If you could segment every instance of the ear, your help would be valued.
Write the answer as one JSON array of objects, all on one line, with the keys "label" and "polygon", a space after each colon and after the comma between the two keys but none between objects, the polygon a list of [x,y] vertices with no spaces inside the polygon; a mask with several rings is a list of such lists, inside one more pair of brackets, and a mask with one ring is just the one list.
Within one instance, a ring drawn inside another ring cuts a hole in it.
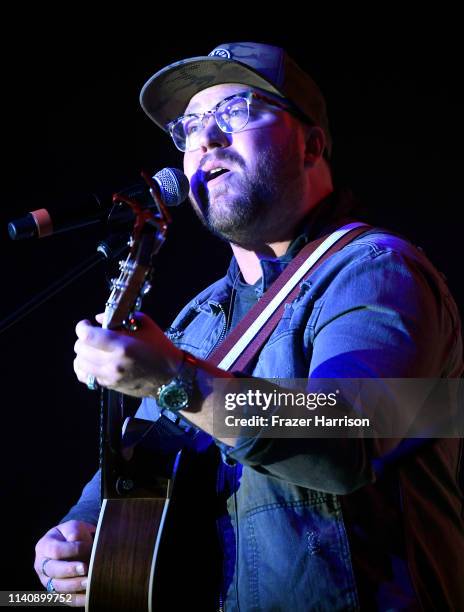
[{"label": "ear", "polygon": [[318,126],[309,126],[306,131],[305,152],[305,165],[310,167],[314,166],[323,155],[326,143],[325,135],[322,129]]}]

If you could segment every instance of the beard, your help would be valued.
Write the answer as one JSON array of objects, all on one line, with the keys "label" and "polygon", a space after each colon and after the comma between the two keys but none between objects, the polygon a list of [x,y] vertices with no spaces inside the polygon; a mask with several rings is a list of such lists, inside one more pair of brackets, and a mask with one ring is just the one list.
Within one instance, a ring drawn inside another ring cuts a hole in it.
[{"label": "beard", "polygon": [[215,156],[215,160],[232,162],[239,170],[216,186],[200,181],[194,190],[195,198],[191,198],[192,205],[201,222],[215,235],[229,242],[248,248],[289,238],[288,230],[296,226],[299,220],[295,218],[295,198],[301,199],[303,195],[301,160],[296,159],[295,147],[282,147],[280,151],[275,148],[264,150],[259,156],[252,172],[248,171],[245,161],[235,153],[225,150]]}]

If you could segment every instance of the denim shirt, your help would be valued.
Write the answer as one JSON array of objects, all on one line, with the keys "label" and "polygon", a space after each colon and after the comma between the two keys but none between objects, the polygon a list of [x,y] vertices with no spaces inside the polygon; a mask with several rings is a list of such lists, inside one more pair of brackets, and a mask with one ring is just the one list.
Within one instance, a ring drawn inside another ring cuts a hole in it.
[{"label": "denim shirt", "polygon": [[[264,439],[240,438],[232,449],[220,444],[224,459],[218,463],[217,496],[225,502],[217,518],[223,553],[223,582],[221,599],[227,611],[379,610],[464,609],[464,596],[457,569],[464,566],[463,550],[462,495],[458,488],[457,477],[461,448],[459,440],[433,440],[414,448],[405,441],[383,458],[364,440]],[[457,309],[444,280],[421,251],[401,237],[373,229],[334,254],[301,284],[298,297],[286,307],[282,318],[261,351],[250,375],[265,378],[423,378],[460,377],[463,372],[461,330]],[[226,276],[200,293],[180,312],[166,333],[177,346],[205,360],[224,338],[233,281],[239,270],[234,258]],[[266,289],[308,239],[303,234],[281,259],[262,259],[262,290]],[[97,478],[85,488],[82,498],[65,518],[91,518]],[[159,410],[154,399],[144,398],[137,414],[142,418],[159,419]]]}]

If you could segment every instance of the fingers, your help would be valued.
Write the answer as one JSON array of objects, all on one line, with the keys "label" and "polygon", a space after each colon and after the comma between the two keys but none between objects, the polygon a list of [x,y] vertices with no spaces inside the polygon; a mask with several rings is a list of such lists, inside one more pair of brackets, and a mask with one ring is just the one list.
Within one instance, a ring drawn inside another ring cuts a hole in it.
[{"label": "fingers", "polygon": [[[75,577],[64,579],[56,577],[53,577],[52,580],[53,585],[56,591],[62,593],[74,593],[85,592],[88,582],[87,576],[78,576],[80,577]],[[47,584],[50,579],[46,579],[42,584],[46,588]]]},{"label": "fingers", "polygon": [[78,355],[75,359],[73,364],[74,370],[79,381],[86,384],[89,374],[94,375],[99,384],[109,388],[115,385],[120,381],[130,364],[130,360],[124,358],[114,361],[107,360],[103,363],[97,364],[93,361],[89,361]]},{"label": "fingers", "polygon": [[[133,333],[122,330],[115,331],[92,326],[88,321],[80,321],[76,327],[78,338],[75,345],[76,357],[74,363],[74,370],[79,381],[87,385],[90,377],[94,377],[101,386],[137,397],[149,394],[159,386],[158,381],[170,378],[171,373],[176,372],[182,359],[181,353],[165,336],[161,329],[148,317],[138,312],[135,316],[141,327]],[[101,315],[97,315],[97,319],[101,319]]]},{"label": "fingers", "polygon": [[79,540],[92,543],[93,541],[93,537],[96,531],[96,525],[85,521],[69,520],[52,529],[51,531],[57,530],[61,536],[63,538],[69,541],[75,541]]},{"label": "fingers", "polygon": [[115,383],[130,365],[131,359],[128,354],[134,339],[122,332],[117,332],[92,326],[86,321],[80,321],[75,328],[78,338],[74,346],[76,357],[74,364],[74,369],[78,378],[81,382],[86,383],[89,374],[94,375],[100,384],[107,386]]},{"label": "fingers", "polygon": [[91,542],[82,540],[68,541],[64,538],[63,534],[56,528],[52,529],[39,542],[36,548],[37,553],[40,553],[43,558],[47,557],[53,559],[73,559],[71,558],[81,559],[85,558],[90,554],[91,546],[92,546]]},{"label": "fingers", "polygon": [[73,599],[72,603],[66,603],[67,606],[72,607],[77,607],[82,608],[85,606],[86,602],[86,595],[84,594],[77,594],[73,596]]},{"label": "fingers", "polygon": [[96,526],[87,522],[71,520],[49,530],[38,542],[36,546],[36,556],[34,567],[42,584],[46,589],[50,578],[57,593],[71,593],[76,594],[71,605],[75,607],[85,606],[85,592],[87,585],[88,563],[90,556]]},{"label": "fingers", "polygon": [[36,546],[36,555],[34,567],[44,587],[50,577],[66,578],[85,575],[88,569],[87,561],[89,560],[93,541],[93,537],[96,527],[92,524],[81,521],[69,521],[49,530],[38,542]]},{"label": "fingers", "polygon": [[41,570],[47,580],[50,578],[70,578],[86,576],[88,571],[88,564],[80,561],[69,561],[57,560],[50,558],[46,558],[42,561]]},{"label": "fingers", "polygon": [[[87,586],[88,563],[76,561],[66,561],[43,558],[36,560],[35,569],[44,588],[46,588],[51,579],[55,591],[59,593],[85,593]],[[72,606],[81,606],[85,605],[85,595],[78,595],[73,602]]]},{"label": "fingers", "polygon": [[[55,577],[41,579],[42,585],[47,589],[48,582],[51,580],[55,592],[60,593],[73,594],[72,602],[67,602],[67,605],[74,607],[83,607],[85,604],[86,597],[85,593],[87,588],[88,582],[87,576],[80,576],[80,577],[65,579]],[[56,562],[62,564],[67,564],[67,562]]]},{"label": "fingers", "polygon": [[88,568],[88,564],[78,561],[66,561],[51,559],[46,562],[46,559],[42,561],[41,566],[45,571],[45,573],[41,572],[39,578],[45,588],[51,577],[55,588],[61,592],[77,592],[85,590]]},{"label": "fingers", "polygon": [[96,368],[103,366],[108,360],[109,356],[108,352],[103,351],[94,347],[89,346],[85,341],[78,339],[75,343],[74,350],[80,360],[85,361],[87,364]]},{"label": "fingers", "polygon": [[87,321],[82,321],[75,327],[78,338],[74,347],[76,354],[74,362],[74,370],[79,381],[86,384],[89,374],[95,376],[99,384],[108,387],[115,385],[129,366],[131,360],[127,355],[128,347],[133,340],[122,333],[91,326]]},{"label": "fingers", "polygon": [[87,320],[81,320],[76,326],[75,330],[78,337],[80,339],[90,346],[106,352],[110,352],[116,350],[120,347],[122,338],[125,336],[120,332],[113,332],[112,330],[104,329],[100,327],[94,326]]}]

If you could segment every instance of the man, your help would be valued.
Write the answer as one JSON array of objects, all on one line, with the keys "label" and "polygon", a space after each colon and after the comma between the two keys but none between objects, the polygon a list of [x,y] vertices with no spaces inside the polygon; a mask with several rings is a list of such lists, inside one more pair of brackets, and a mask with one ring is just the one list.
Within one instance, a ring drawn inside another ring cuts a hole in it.
[{"label": "man", "polygon": [[[215,435],[212,416],[219,398],[211,391],[214,379],[233,377],[207,359],[304,245],[341,224],[346,200],[334,189],[329,165],[331,141],[324,100],[317,86],[282,49],[254,43],[221,44],[209,55],[178,62],[156,73],[142,89],[141,104],[149,116],[171,135],[176,146],[184,153],[184,170],[191,184],[190,200],[198,216],[210,230],[230,243],[234,257],[226,277],[206,289],[181,311],[166,335],[146,315],[139,315],[140,329],[134,333],[104,330],[84,320],[77,325],[75,372],[81,383],[93,382],[144,399],[138,413],[143,418],[158,419],[166,389],[178,386],[189,398],[179,409],[182,417],[211,436],[222,453],[217,465],[217,522],[222,549],[221,584],[214,596],[226,610],[378,610],[458,609],[464,607],[464,596],[457,569],[463,562],[462,494],[457,486],[461,444],[455,439],[433,440],[411,449],[399,441],[383,453],[367,440],[340,440],[239,438]],[[420,252],[402,238],[372,229],[329,257],[301,287],[247,373],[256,378],[459,378],[463,371],[459,316],[442,278]],[[35,568],[43,585],[51,585],[59,592],[85,591],[89,555],[98,512],[98,477],[86,486],[82,498],[58,526],[50,530],[37,544]],[[187,571],[182,563],[176,569],[180,585]]]}]

